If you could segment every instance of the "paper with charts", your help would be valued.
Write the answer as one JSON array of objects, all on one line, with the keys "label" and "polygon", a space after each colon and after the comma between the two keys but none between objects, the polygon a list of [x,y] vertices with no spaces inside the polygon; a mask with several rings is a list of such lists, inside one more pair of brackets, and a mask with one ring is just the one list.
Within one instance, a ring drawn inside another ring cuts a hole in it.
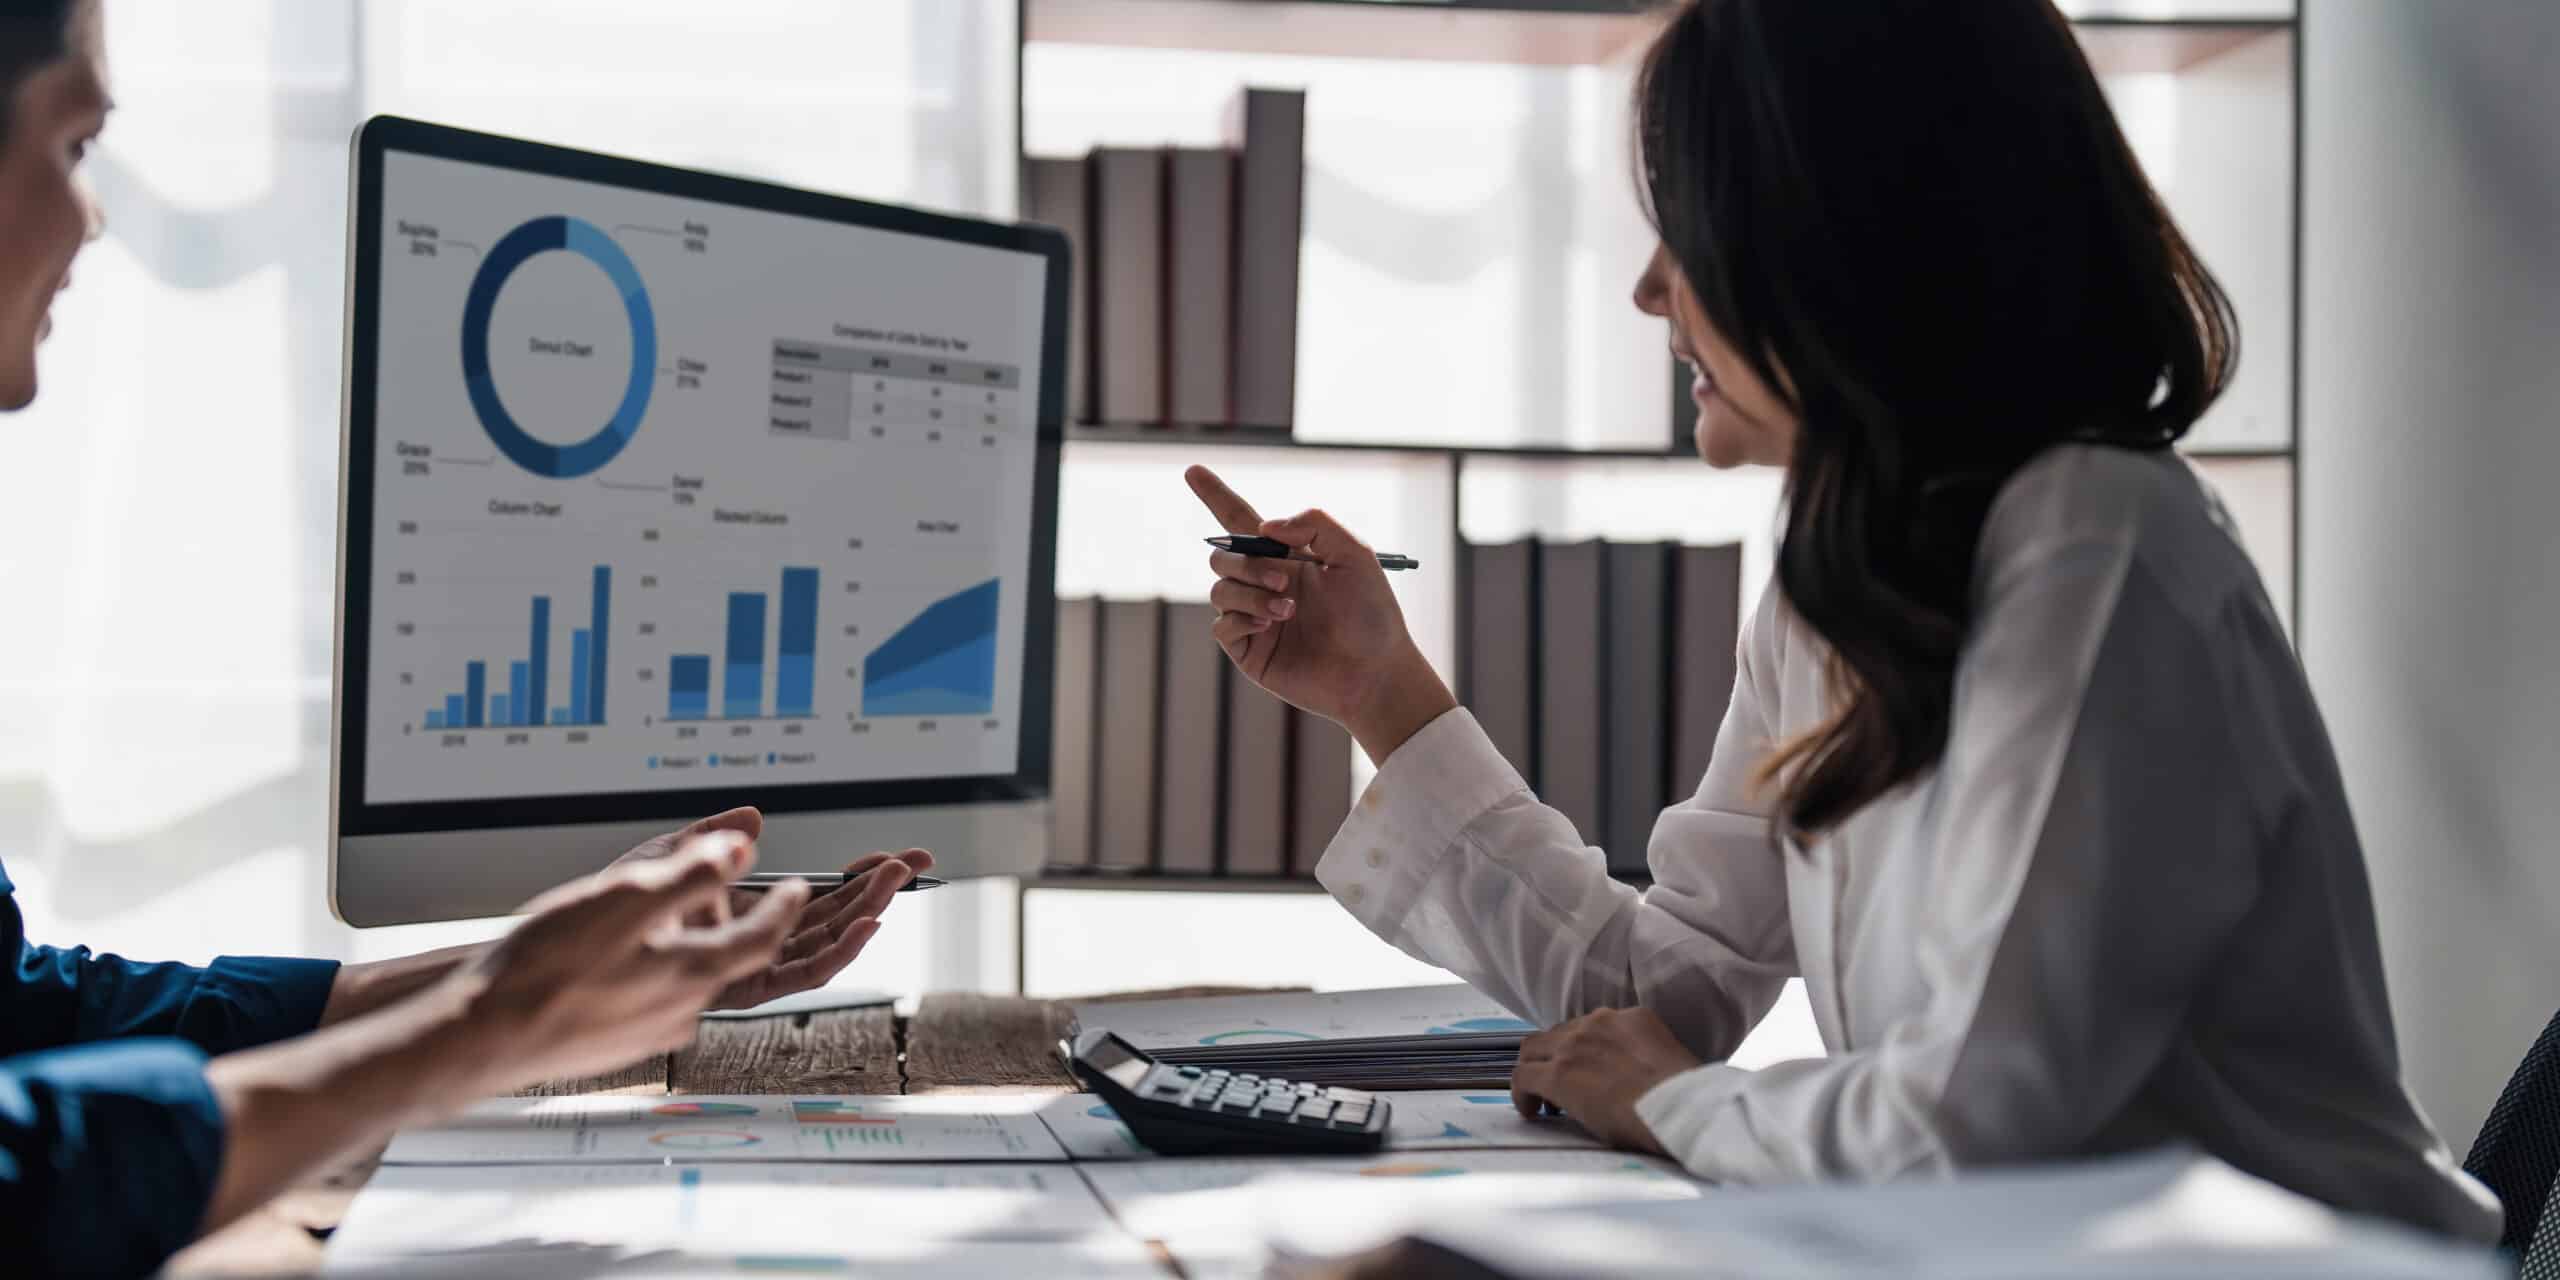
[{"label": "paper with charts", "polygon": [[1537,1029],[1468,985],[1450,985],[1321,993],[1297,993],[1077,1004],[1074,1008],[1080,1028],[1105,1027],[1145,1050],[1192,1046],[1267,1044],[1342,1039],[1533,1031]]},{"label": "paper with charts", "polygon": [[505,1163],[819,1161],[871,1162],[1056,1161],[1067,1157],[1035,1112],[1045,1098],[892,1096],[590,1096],[484,1100],[446,1123],[398,1134],[383,1157],[385,1164],[501,1164]]},{"label": "paper with charts", "polygon": [[328,1246],[327,1264],[332,1275],[771,1274],[777,1271],[906,1276],[1036,1274],[1049,1278],[1154,1274],[1132,1240],[1115,1226],[1075,1171],[1059,1165],[856,1166],[812,1164],[696,1165],[385,1166],[359,1194]]},{"label": "paper with charts", "polygon": [[1252,1231],[1276,1211],[1297,1219],[1328,1218],[1351,1223],[1390,1213],[1696,1198],[1706,1187],[1664,1160],[1605,1150],[1484,1150],[1448,1152],[1394,1152],[1365,1157],[1190,1158],[1092,1163],[1078,1168],[1120,1223],[1141,1238],[1172,1240],[1185,1236]]},{"label": "paper with charts", "polygon": [[[1600,1149],[1603,1145],[1571,1121],[1561,1117],[1526,1118],[1518,1114],[1508,1093],[1477,1090],[1386,1092],[1379,1095],[1393,1104],[1387,1140],[1389,1149],[1407,1151],[1504,1149]],[[1138,1143],[1106,1102],[1091,1093],[1051,1098],[1040,1116],[1073,1160],[1157,1158]]]}]

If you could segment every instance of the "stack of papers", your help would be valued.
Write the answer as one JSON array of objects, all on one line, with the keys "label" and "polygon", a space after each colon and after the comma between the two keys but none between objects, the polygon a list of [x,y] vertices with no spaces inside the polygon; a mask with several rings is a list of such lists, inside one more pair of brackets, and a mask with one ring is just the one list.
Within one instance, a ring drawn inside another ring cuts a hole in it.
[{"label": "stack of papers", "polygon": [[792,1160],[855,1163],[914,1163],[976,1161],[1060,1161],[1067,1157],[1035,1112],[1045,1098],[916,1096],[582,1096],[490,1099],[435,1127],[400,1132],[382,1158],[386,1165],[650,1163],[718,1163]]},{"label": "stack of papers", "polygon": [[1097,1002],[1074,1007],[1079,1029],[1106,1028],[1163,1062],[1225,1069],[1324,1085],[1378,1091],[1507,1088],[1522,1040],[1538,1028],[1463,984],[1316,994],[1299,993],[1136,1002]]},{"label": "stack of papers", "polygon": [[[1666,1201],[1696,1204],[1707,1188],[1665,1161],[1616,1152],[1569,1150],[1491,1150],[1346,1157],[1183,1158],[1086,1164],[1077,1166],[1115,1218],[1137,1238],[1161,1241],[1194,1280],[1262,1274],[1270,1253],[1264,1242],[1285,1225],[1292,1244],[1347,1246],[1390,1236],[1394,1225],[1479,1214],[1515,1214],[1563,1205]],[[1579,1274],[1607,1274],[1599,1267]]]},{"label": "stack of papers", "polygon": [[[1547,1203],[1384,1202],[1358,1214],[1268,1214],[1255,1226],[1273,1258],[1304,1262],[1359,1252],[1399,1235],[1415,1235],[1523,1280],[1557,1280],[1594,1275],[1669,1280],[1780,1276],[1837,1280],[2039,1280],[2055,1276],[2152,1279],[2488,1280],[2513,1274],[2513,1265],[2485,1248],[2421,1233],[2395,1223],[2346,1215],[2192,1150],[2175,1150],[1971,1174],[1950,1180],[1762,1189],[1730,1188],[1684,1203],[1584,1194]],[[1116,1210],[1114,1186],[1096,1182]],[[1226,1241],[1225,1256],[1253,1254]]]},{"label": "stack of papers", "polygon": [[532,1277],[758,1275],[804,1272],[909,1277],[1037,1275],[1052,1279],[1162,1276],[1146,1250],[1114,1224],[1083,1180],[1066,1165],[864,1166],[767,1163],[705,1166],[607,1164],[383,1167],[365,1187],[331,1241],[325,1266],[329,1274],[373,1278],[503,1275]]}]

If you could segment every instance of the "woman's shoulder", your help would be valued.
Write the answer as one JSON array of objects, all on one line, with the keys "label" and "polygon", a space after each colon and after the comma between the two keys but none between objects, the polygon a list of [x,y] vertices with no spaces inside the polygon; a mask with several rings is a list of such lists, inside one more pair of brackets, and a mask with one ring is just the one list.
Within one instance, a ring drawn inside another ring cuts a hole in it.
[{"label": "woman's shoulder", "polygon": [[2066,444],[2048,449],[2020,468],[2004,486],[1985,521],[1977,553],[1974,581],[1979,594],[2001,580],[2099,548],[2112,549],[2114,564],[2142,569],[2173,598],[2203,614],[2215,611],[2234,592],[2256,592],[2259,578],[2218,498],[2185,458],[2169,449],[2146,450],[2099,444]]}]

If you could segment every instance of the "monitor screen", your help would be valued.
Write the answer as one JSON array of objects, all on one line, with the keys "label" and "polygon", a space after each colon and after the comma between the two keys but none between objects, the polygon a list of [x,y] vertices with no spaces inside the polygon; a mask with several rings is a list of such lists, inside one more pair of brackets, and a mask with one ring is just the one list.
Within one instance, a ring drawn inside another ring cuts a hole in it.
[{"label": "monitor screen", "polygon": [[341,709],[341,826],[410,829],[685,814],[740,797],[781,809],[1038,794],[1046,780],[1046,646],[1056,435],[1051,291],[1064,270],[1054,236],[397,122],[376,122],[361,165],[358,252],[372,256],[355,292]]}]

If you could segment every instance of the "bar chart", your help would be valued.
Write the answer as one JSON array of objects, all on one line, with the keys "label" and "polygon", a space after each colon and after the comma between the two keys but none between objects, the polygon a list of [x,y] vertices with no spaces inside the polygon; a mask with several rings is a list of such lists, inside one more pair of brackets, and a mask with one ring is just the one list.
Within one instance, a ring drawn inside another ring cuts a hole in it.
[{"label": "bar chart", "polygon": [[813,718],[819,570],[813,567],[784,567],[779,574],[779,622],[774,631],[770,713],[767,709],[767,626],[772,599],[765,591],[731,591],[726,598],[724,646],[720,657],[718,715],[713,715],[713,654],[673,653],[668,664],[666,719],[675,721]]},{"label": "bar chart", "polygon": [[444,731],[551,726],[594,726],[606,723],[607,654],[610,617],[611,567],[597,564],[592,571],[589,625],[570,631],[566,686],[556,688],[551,680],[553,651],[552,598],[543,594],[530,597],[524,658],[505,659],[503,692],[491,686],[491,662],[473,659],[465,663],[462,692],[445,695],[440,706],[429,707],[423,720],[427,729]]}]

